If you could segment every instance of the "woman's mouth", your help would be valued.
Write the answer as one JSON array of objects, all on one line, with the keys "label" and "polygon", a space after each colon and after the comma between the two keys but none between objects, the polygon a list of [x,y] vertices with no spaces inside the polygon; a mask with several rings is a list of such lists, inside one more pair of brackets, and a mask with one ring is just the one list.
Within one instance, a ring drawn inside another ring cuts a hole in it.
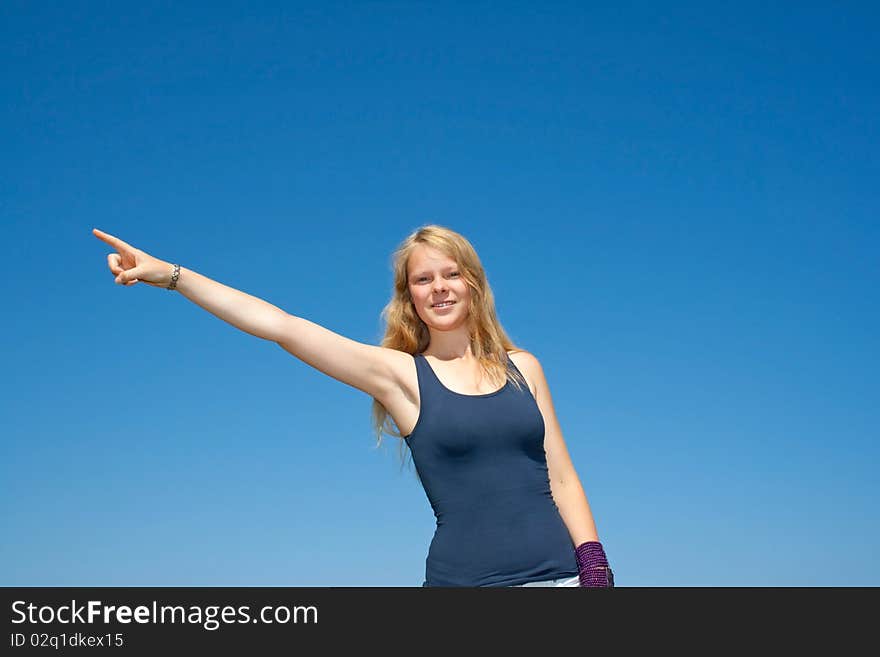
[{"label": "woman's mouth", "polygon": [[453,304],[454,306],[455,301],[444,301],[446,302],[441,302],[437,304],[433,304],[431,307],[436,310],[441,310],[446,308],[450,308]]}]

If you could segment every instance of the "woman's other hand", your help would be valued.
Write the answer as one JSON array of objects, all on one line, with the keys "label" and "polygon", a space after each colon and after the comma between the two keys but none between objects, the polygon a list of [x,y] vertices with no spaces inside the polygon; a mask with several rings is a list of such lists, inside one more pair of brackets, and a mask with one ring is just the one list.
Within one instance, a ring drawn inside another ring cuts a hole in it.
[{"label": "woman's other hand", "polygon": [[95,228],[92,233],[98,238],[116,249],[116,253],[108,253],[107,260],[110,271],[116,276],[115,281],[119,285],[130,286],[139,282],[143,282],[156,287],[166,287],[170,284],[173,268],[171,264],[153,257],[143,251],[135,248],[118,238]]}]

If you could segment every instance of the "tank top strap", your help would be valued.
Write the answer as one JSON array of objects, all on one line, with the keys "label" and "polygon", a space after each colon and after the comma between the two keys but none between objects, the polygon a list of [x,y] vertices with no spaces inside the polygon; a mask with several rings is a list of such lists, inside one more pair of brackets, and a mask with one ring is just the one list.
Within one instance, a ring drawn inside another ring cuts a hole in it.
[{"label": "tank top strap", "polygon": [[441,385],[429,364],[425,358],[421,353],[412,354],[415,362],[417,377],[417,382],[422,406],[427,397],[433,397],[442,394]]},{"label": "tank top strap", "polygon": [[507,366],[509,370],[511,368],[521,375],[521,373],[519,369],[518,369],[508,353],[505,350],[505,355],[507,362]]}]

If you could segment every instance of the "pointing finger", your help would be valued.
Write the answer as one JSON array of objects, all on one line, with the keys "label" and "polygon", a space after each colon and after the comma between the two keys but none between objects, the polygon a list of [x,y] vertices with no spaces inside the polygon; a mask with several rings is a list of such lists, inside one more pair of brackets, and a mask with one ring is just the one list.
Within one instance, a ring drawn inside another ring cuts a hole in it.
[{"label": "pointing finger", "polygon": [[93,234],[100,239],[120,251],[125,250],[133,250],[133,248],[122,240],[114,236],[104,232],[96,228],[93,228]]}]

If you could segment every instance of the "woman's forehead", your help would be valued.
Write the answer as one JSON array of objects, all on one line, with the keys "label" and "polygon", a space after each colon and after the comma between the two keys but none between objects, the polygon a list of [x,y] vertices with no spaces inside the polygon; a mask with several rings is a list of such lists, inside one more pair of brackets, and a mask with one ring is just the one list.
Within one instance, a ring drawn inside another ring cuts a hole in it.
[{"label": "woman's forehead", "polygon": [[423,245],[419,245],[411,252],[407,268],[411,271],[424,268],[441,268],[445,266],[455,266],[456,261],[439,250]]}]

